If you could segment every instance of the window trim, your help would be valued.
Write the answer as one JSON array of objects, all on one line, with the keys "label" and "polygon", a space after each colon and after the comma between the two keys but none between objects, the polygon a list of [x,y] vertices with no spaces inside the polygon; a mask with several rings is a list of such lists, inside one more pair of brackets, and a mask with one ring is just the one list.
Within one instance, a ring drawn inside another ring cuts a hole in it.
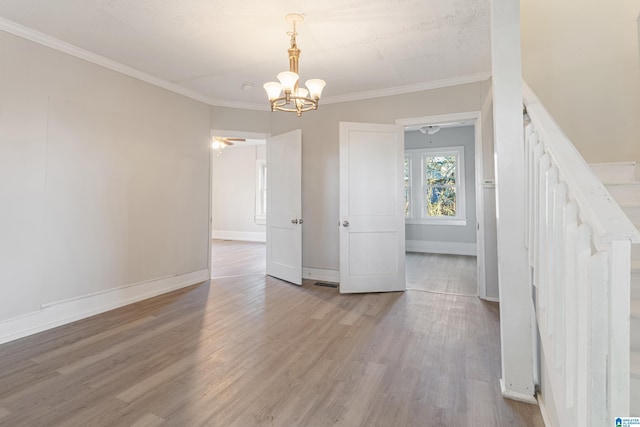
[{"label": "window trim", "polygon": [[[266,199],[267,195],[266,180],[266,159],[256,159],[256,179],[255,202],[254,222],[259,225],[263,225],[266,224]],[[262,211],[261,207],[265,207],[264,212]],[[265,172],[263,177],[263,171]]]},{"label": "window trim", "polygon": [[[405,217],[405,224],[444,225],[455,225],[462,226],[467,225],[465,179],[465,169],[464,146],[450,146],[444,147],[409,149],[405,149],[405,156],[410,156],[411,189],[410,212],[410,216]],[[450,156],[452,155],[456,156],[456,167],[457,171],[456,188],[456,216],[452,217],[435,217],[426,215],[426,206],[424,198],[425,184],[425,160],[427,157]],[[417,171],[414,165],[417,161],[421,167]],[[418,179],[419,185],[414,185]]]},{"label": "window trim", "polygon": [[[413,167],[413,163],[411,155],[407,153],[405,149],[403,167],[408,159],[409,178],[408,183],[409,197],[408,216],[405,212],[405,219],[413,219]],[[403,193],[405,189],[404,184],[404,169],[403,172]]]}]

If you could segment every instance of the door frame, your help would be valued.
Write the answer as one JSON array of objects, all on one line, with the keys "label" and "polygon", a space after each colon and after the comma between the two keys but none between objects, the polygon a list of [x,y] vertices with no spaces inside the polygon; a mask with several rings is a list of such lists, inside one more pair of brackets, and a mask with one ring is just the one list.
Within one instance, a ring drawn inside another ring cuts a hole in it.
[{"label": "door frame", "polygon": [[[419,125],[433,125],[465,121],[472,121],[474,125],[475,177],[476,226],[476,244],[477,270],[478,272],[482,264],[482,271],[487,272],[484,264],[486,259],[485,254],[485,242],[483,179],[484,175],[483,170],[483,148],[481,111],[471,111],[467,112],[397,119],[396,123],[405,127]],[[486,288],[486,279],[485,274],[477,274],[478,297],[482,299],[487,299]]]},{"label": "door frame", "polygon": [[[253,132],[238,130],[233,130],[215,129],[211,128],[208,142],[209,152],[209,201],[208,205],[209,213],[208,242],[207,252],[208,256],[208,261],[209,279],[212,275],[211,255],[211,242],[213,238],[213,218],[212,216],[213,212],[214,190],[213,179],[214,171],[213,169],[215,153],[212,147],[212,141],[214,136],[237,138],[256,139],[263,139],[265,140],[271,136],[271,133],[257,132]],[[267,187],[267,195],[269,191]]]}]

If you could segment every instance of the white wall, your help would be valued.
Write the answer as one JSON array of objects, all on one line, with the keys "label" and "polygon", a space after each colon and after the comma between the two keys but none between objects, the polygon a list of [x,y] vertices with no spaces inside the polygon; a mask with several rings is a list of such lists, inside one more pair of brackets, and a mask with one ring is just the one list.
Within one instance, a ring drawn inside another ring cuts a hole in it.
[{"label": "white wall", "polygon": [[[407,241],[422,241],[464,243],[476,244],[476,213],[475,190],[475,135],[473,126],[464,126],[466,127],[443,128],[438,132],[432,135],[424,134],[419,131],[405,131],[405,149],[432,148],[459,146],[464,146],[465,207],[466,215],[466,225],[445,225],[407,224],[405,236]],[[466,246],[460,245],[461,249]]]},{"label": "white wall", "polygon": [[214,157],[212,174],[213,180],[213,237],[226,239],[264,241],[266,236],[266,225],[256,224],[255,220],[257,171],[255,162],[259,159],[265,159],[265,145],[242,146],[242,141],[233,146],[224,149],[220,155]]},{"label": "white wall", "polygon": [[521,5],[522,60],[523,76],[561,127],[588,162],[600,162],[630,160],[640,161],[640,77],[637,17],[640,12],[640,5],[637,0],[589,0],[522,0]]},{"label": "white wall", "polygon": [[208,267],[209,155],[210,110],[208,106],[4,32],[0,32],[0,235],[0,340],[57,324],[199,280]]}]

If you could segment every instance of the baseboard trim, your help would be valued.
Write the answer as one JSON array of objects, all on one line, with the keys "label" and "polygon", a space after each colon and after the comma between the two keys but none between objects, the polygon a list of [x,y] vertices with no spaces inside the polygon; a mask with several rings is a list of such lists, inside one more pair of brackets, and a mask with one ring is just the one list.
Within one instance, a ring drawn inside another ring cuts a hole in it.
[{"label": "baseboard trim", "polygon": [[505,388],[504,380],[500,378],[500,382],[501,392],[502,396],[509,399],[537,405],[538,403],[535,396],[509,390]]},{"label": "baseboard trim", "polygon": [[213,230],[212,235],[212,239],[231,240],[243,241],[262,242],[266,242],[266,232],[251,232],[239,231],[217,230]]},{"label": "baseboard trim", "polygon": [[544,402],[544,400],[540,393],[537,393],[536,395],[542,418],[543,418],[544,425],[547,427],[553,427],[553,425],[550,420],[546,406]]},{"label": "baseboard trim", "polygon": [[0,322],[0,344],[15,340],[82,319],[185,287],[190,286],[209,279],[209,269],[204,269],[195,272],[148,281],[133,285],[124,286],[93,294],[48,304],[43,304],[41,310]]},{"label": "baseboard trim", "polygon": [[303,278],[306,279],[324,281],[336,283],[339,283],[340,279],[340,275],[338,270],[323,269],[303,267]]},{"label": "baseboard trim", "polygon": [[439,241],[406,240],[404,249],[408,252],[429,253],[445,254],[464,255],[477,256],[477,247],[476,243],[443,242]]}]

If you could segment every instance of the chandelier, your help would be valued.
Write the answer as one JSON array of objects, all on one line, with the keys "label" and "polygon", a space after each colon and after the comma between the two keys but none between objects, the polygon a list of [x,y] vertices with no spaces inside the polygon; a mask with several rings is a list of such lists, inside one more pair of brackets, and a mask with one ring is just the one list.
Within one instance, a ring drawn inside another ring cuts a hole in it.
[{"label": "chandelier", "polygon": [[310,79],[305,82],[306,89],[298,87],[298,63],[300,52],[296,44],[296,26],[304,20],[303,16],[299,14],[288,14],[285,19],[292,25],[293,30],[286,33],[291,36],[288,52],[289,60],[289,71],[283,71],[277,75],[279,82],[267,82],[263,86],[267,93],[269,101],[271,105],[271,111],[276,111],[295,112],[299,117],[304,112],[317,109],[322,90],[327,83],[321,79]]}]

